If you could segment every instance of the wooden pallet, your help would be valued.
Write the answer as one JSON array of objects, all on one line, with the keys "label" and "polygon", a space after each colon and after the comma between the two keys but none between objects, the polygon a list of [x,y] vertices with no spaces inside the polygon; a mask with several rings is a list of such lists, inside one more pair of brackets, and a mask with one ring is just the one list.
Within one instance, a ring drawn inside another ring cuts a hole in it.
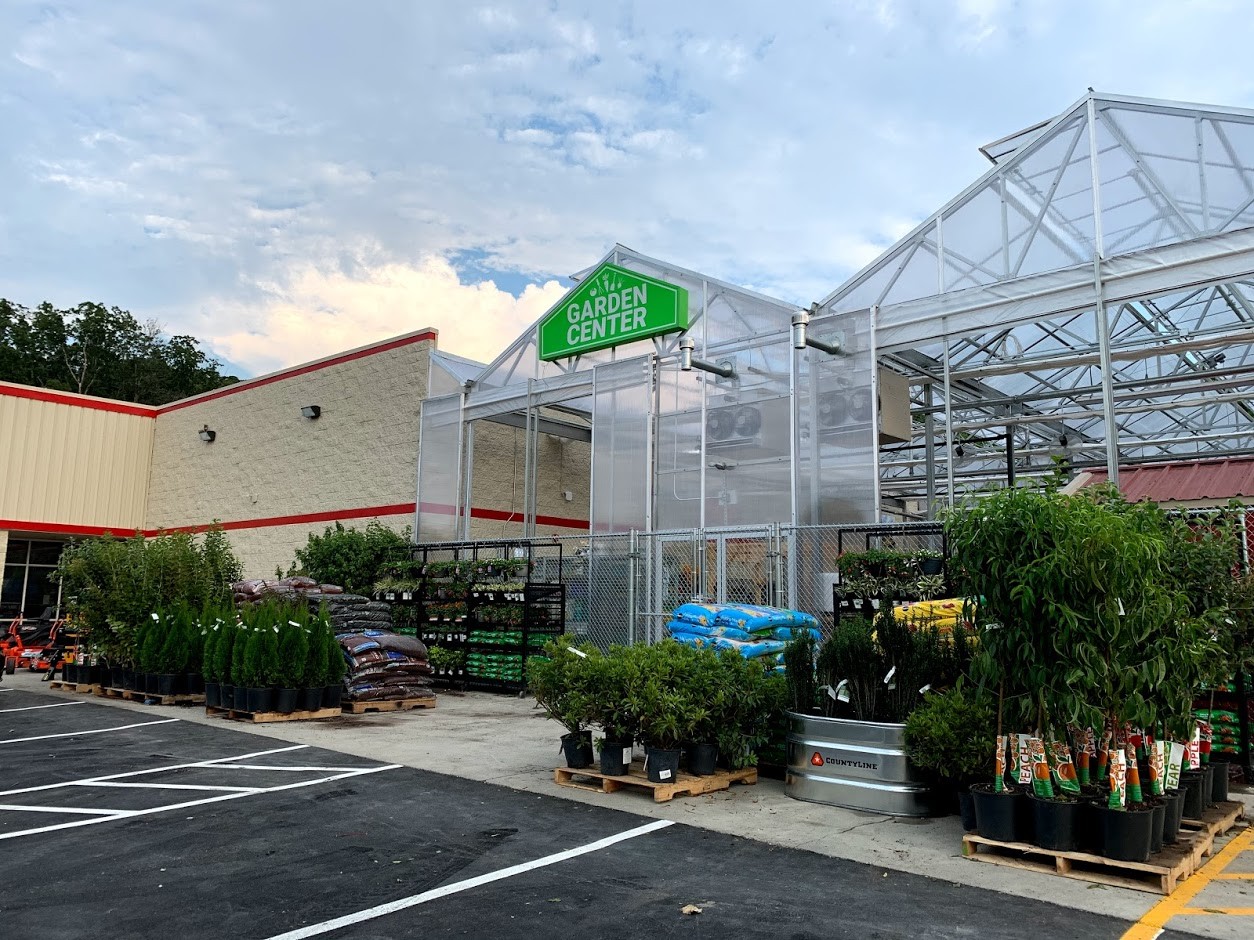
[{"label": "wooden pallet", "polygon": [[438,703],[434,695],[425,697],[395,700],[367,701],[357,702],[342,702],[342,711],[347,714],[361,714],[375,712],[388,712],[435,708]]},{"label": "wooden pallet", "polygon": [[96,694],[102,697],[113,698],[150,704],[163,705],[191,705],[204,704],[206,700],[204,693],[190,694],[161,695],[154,693],[147,693],[135,690],[121,689],[106,687],[98,687]]},{"label": "wooden pallet", "polygon": [[[676,796],[697,795],[730,789],[731,783],[756,784],[758,775],[755,766],[732,771],[720,770],[709,776],[698,776],[680,772],[673,783],[655,783],[648,780],[642,760],[631,765],[626,775],[618,776],[604,774],[591,769],[555,768],[553,781],[559,785],[599,792],[612,793],[624,788],[652,791],[654,802],[667,802]],[[575,778],[586,778],[577,782]]]},{"label": "wooden pallet", "polygon": [[69,683],[58,680],[53,680],[49,682],[49,689],[56,691],[63,691],[94,694],[100,694],[101,685],[98,683]]},{"label": "wooden pallet", "polygon": [[[1078,880],[1154,893],[1169,894],[1184,880],[1195,872],[1200,862],[1199,839],[1196,834],[1182,833],[1178,843],[1167,846],[1144,862],[1119,861],[1084,852],[1047,850],[1027,843],[1001,842],[972,834],[963,835],[961,852],[967,858],[1020,869],[1055,874]],[[986,851],[977,851],[981,845]]]},{"label": "wooden pallet", "polygon": [[294,711],[290,713],[270,712],[253,712],[209,706],[206,706],[206,714],[210,716],[219,716],[234,720],[255,723],[263,723],[322,719],[339,717],[344,713],[337,707],[320,709],[312,711]]},{"label": "wooden pallet", "polygon": [[1244,803],[1237,801],[1222,801],[1204,811],[1202,819],[1182,819],[1181,824],[1182,833],[1188,829],[1209,837],[1207,848],[1204,854],[1208,856],[1212,854],[1214,842],[1217,838],[1225,834],[1244,819],[1245,811]]}]

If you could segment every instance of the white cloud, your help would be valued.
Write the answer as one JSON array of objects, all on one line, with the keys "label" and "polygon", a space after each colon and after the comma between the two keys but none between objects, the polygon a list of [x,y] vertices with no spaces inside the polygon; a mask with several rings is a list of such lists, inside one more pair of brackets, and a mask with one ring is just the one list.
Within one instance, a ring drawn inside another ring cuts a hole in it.
[{"label": "white cloud", "polygon": [[297,265],[277,279],[257,285],[262,298],[244,305],[227,299],[211,304],[215,324],[206,338],[218,353],[258,374],[425,327],[435,327],[440,331],[439,347],[454,354],[489,361],[560,298],[565,289],[555,281],[529,286],[517,298],[490,282],[464,283],[448,261],[432,256],[413,264],[397,262],[378,263],[379,246],[360,246],[353,255],[354,269],[350,274],[330,263]]}]

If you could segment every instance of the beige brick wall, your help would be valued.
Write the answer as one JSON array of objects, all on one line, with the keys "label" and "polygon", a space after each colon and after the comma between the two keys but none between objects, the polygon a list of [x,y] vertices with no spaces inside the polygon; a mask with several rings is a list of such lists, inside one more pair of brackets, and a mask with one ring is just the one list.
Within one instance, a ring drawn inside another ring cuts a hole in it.
[{"label": "beige brick wall", "polygon": [[[145,527],[150,529],[197,525],[216,519],[226,523],[380,507],[413,506],[415,493],[419,416],[426,389],[431,340],[424,340],[263,384],[251,385],[237,392],[161,414],[157,420]],[[321,532],[328,522],[320,522],[234,529],[229,533],[249,575],[272,576],[276,565],[287,566],[309,531]],[[313,403],[323,409],[318,420],[302,418],[300,408]],[[218,434],[212,443],[202,443],[197,434],[205,424]],[[362,528],[369,519],[360,517],[344,523]],[[413,522],[409,509],[398,527]]]}]

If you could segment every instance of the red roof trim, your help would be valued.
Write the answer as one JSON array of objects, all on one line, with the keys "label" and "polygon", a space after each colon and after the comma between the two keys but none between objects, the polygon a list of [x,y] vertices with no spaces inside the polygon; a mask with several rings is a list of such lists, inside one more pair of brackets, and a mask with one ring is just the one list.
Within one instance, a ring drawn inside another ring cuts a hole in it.
[{"label": "red roof trim", "polygon": [[245,380],[230,386],[178,401],[158,408],[157,415],[164,414],[248,390],[324,369],[394,349],[426,341],[437,341],[438,331],[428,330],[409,336],[402,337],[305,365],[295,367],[258,378]]},{"label": "red roof trim", "polygon": [[[1254,457],[1245,456],[1210,460],[1176,461],[1166,463],[1133,465],[1119,468],[1119,489],[1131,501],[1150,500],[1158,502],[1184,502],[1202,500],[1225,500],[1236,497],[1254,497]],[[1105,469],[1089,470],[1088,486],[1106,483],[1108,478]]]},{"label": "red roof trim", "polygon": [[0,396],[11,397],[50,403],[150,418],[155,418],[158,412],[154,406],[123,402],[110,399],[96,398],[23,385],[7,383],[0,383]]},{"label": "red roof trim", "polygon": [[19,532],[81,536],[99,536],[110,534],[121,537],[130,537],[140,530],[123,526],[96,526],[0,519],[0,530]]}]

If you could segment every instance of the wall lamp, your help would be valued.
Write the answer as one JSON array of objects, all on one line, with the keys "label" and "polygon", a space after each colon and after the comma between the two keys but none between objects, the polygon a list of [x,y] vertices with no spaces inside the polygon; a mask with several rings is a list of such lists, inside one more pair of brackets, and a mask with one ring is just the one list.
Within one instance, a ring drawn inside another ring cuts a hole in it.
[{"label": "wall lamp", "polygon": [[198,433],[199,438],[206,443],[212,443],[216,437],[216,432],[210,429],[206,423]]},{"label": "wall lamp", "polygon": [[684,336],[679,340],[680,360],[680,370],[687,372],[695,369],[708,372],[726,379],[736,379],[736,373],[729,360],[717,364],[694,358],[695,340],[689,336]]},{"label": "wall lamp", "polygon": [[829,343],[808,335],[808,327],[812,314],[816,313],[818,305],[816,301],[811,307],[809,311],[799,311],[793,314],[791,321],[791,336],[794,349],[803,351],[807,346],[832,355],[840,355],[843,351],[839,343]]},{"label": "wall lamp", "polygon": [[321,409],[319,405],[306,405],[301,408],[301,412],[302,416],[308,419],[316,419],[320,417]]}]

